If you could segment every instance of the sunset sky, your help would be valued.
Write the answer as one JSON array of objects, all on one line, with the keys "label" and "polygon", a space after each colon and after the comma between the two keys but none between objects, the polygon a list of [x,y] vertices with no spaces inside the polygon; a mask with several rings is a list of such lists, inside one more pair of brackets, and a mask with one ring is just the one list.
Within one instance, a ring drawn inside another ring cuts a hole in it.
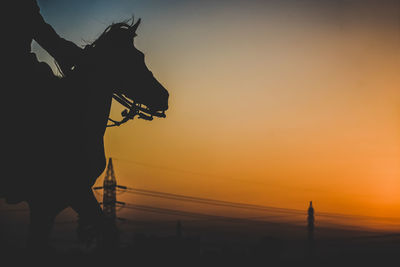
[{"label": "sunset sky", "polygon": [[[400,1],[325,0],[239,1],[208,1],[178,0],[172,1],[96,0],[78,1],[38,0],[42,14],[60,35],[81,45],[94,40],[109,24],[130,18],[132,14],[143,19],[135,44],[146,56],[146,63],[156,77],[170,92],[170,108],[165,119],[156,119],[152,122],[136,120],[118,128],[108,129],[105,137],[107,157],[113,157],[118,182],[123,185],[159,191],[240,202],[306,210],[309,200],[314,200],[316,211],[400,218]],[[153,199],[132,195],[122,195],[121,200],[144,204],[152,203]],[[50,57],[34,43],[33,48],[40,60],[53,64]],[[118,117],[121,108],[114,102],[112,117]],[[98,185],[102,183],[103,174],[98,180]]]}]

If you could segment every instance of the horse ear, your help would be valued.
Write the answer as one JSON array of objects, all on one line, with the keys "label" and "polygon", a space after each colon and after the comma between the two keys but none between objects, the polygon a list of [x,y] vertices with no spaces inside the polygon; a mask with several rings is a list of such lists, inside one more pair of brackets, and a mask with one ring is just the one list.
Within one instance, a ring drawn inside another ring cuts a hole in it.
[{"label": "horse ear", "polygon": [[132,26],[131,25],[130,32],[133,39],[135,36],[137,36],[136,31],[137,30],[139,25],[140,25],[141,21],[140,17],[137,22]]}]

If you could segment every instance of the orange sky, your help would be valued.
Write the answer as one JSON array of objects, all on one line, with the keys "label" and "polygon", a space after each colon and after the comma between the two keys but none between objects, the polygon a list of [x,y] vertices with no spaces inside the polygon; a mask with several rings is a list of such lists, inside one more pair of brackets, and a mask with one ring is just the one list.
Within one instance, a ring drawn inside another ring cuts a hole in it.
[{"label": "orange sky", "polygon": [[[306,11],[298,7],[287,6],[273,9],[210,9],[198,7],[195,12],[144,13],[136,46],[145,53],[147,65],[170,92],[170,108],[165,119],[156,119],[152,122],[137,120],[119,128],[108,129],[106,135],[106,155],[114,158],[118,182],[128,186],[233,201],[300,209],[306,209],[309,200],[313,200],[318,211],[378,216],[400,217],[400,45],[399,12],[389,7],[378,11],[371,9],[355,9],[357,15],[347,14],[342,17],[328,18],[314,10]],[[145,204],[152,200],[137,196],[120,196],[126,201]],[[91,38],[105,27],[104,22],[95,25],[87,24],[84,29],[91,29]],[[118,117],[119,107],[114,105],[111,117]],[[125,13],[115,13],[113,18],[117,19]],[[66,35],[79,36],[66,31]],[[46,61],[46,55],[38,54]]]}]

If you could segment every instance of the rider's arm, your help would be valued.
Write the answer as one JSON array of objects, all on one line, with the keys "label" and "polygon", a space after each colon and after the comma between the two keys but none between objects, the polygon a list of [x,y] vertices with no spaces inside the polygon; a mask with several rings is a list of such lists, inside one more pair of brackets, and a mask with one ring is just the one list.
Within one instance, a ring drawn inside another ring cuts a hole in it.
[{"label": "rider's arm", "polygon": [[35,17],[34,20],[34,40],[48,52],[60,65],[64,69],[69,69],[76,64],[80,57],[82,53],[82,49],[80,48],[72,42],[66,40],[60,37],[50,25],[46,23],[40,13],[40,10],[36,3]]}]

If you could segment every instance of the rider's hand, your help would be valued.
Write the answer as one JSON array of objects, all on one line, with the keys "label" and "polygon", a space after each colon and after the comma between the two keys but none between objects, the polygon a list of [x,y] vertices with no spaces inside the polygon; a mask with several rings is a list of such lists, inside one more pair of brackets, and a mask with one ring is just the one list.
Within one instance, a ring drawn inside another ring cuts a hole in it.
[{"label": "rider's hand", "polygon": [[66,49],[64,49],[65,52],[61,55],[60,56],[57,60],[63,72],[66,74],[72,70],[74,66],[77,66],[81,60],[83,56],[83,49],[79,47],[75,44],[73,42],[67,41],[66,45],[67,45]]}]

